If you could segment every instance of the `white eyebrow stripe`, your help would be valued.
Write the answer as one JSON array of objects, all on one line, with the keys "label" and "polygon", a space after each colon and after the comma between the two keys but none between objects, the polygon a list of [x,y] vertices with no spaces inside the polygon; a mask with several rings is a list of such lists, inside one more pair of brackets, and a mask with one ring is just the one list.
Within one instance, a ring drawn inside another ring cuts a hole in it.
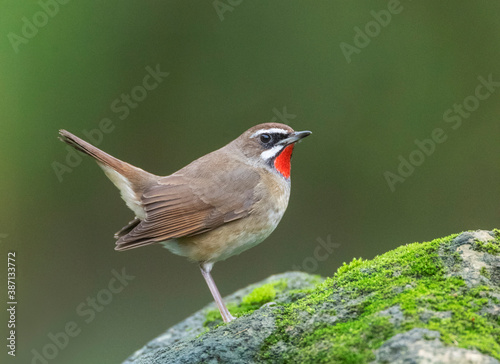
[{"label": "white eyebrow stripe", "polygon": [[262,155],[260,155],[262,159],[267,160],[275,156],[280,150],[284,148],[284,146],[282,145],[277,145],[272,148],[265,151],[260,154]]},{"label": "white eyebrow stripe", "polygon": [[250,138],[253,138],[261,134],[266,133],[270,133],[270,134],[274,133],[278,133],[289,134],[289,132],[283,129],[279,128],[271,128],[269,129],[262,129],[255,132]]}]

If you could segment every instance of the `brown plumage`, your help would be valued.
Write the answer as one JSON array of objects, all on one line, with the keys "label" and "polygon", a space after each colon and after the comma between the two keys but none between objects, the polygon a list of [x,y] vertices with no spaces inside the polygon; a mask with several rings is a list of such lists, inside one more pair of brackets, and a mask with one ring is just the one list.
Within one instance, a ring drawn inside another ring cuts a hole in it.
[{"label": "brown plumage", "polygon": [[[174,253],[199,262],[204,276],[225,321],[233,319],[225,307],[210,275],[213,263],[239,253],[261,242],[274,230],[286,210],[290,192],[289,169],[286,174],[276,169],[274,161],[287,146],[293,148],[293,144],[311,132],[295,132],[286,124],[268,123],[255,126],[227,145],[194,161],[171,175],[162,177],[147,172],[111,156],[65,130],[60,130],[61,140],[94,158],[114,184],[120,189],[123,198],[136,217],[116,234],[116,250],[127,250],[159,242]],[[280,159],[279,168],[289,168],[291,149]]]}]

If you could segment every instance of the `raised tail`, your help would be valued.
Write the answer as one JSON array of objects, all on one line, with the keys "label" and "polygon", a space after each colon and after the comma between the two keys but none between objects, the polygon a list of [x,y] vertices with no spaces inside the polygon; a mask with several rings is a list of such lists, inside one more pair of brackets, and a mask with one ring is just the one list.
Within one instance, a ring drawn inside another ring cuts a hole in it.
[{"label": "raised tail", "polygon": [[118,159],[108,154],[89,143],[83,140],[71,133],[65,130],[59,130],[60,135],[59,139],[78,150],[94,158],[108,177],[120,191],[122,197],[128,206],[136,215],[141,220],[145,218],[145,213],[141,201],[142,192],[148,186],[156,181],[159,177]]}]

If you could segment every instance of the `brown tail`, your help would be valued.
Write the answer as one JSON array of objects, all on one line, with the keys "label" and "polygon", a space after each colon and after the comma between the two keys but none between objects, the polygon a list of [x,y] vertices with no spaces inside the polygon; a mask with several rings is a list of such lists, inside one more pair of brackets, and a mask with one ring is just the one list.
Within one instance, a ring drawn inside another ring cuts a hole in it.
[{"label": "brown tail", "polygon": [[62,136],[58,138],[64,142],[73,147],[77,150],[86,154],[96,159],[100,163],[110,167],[119,173],[127,177],[129,177],[125,175],[128,174],[131,169],[137,169],[137,168],[114,157],[97,148],[89,143],[85,141],[71,133],[65,130],[60,130],[59,133]]},{"label": "brown tail", "polygon": [[59,133],[61,135],[60,140],[68,144],[78,150],[94,158],[104,171],[110,180],[120,189],[122,197],[126,202],[128,207],[132,209],[136,214],[136,216],[141,217],[141,196],[144,189],[159,178],[159,177],[118,159],[112,156],[65,130],[60,130]]}]

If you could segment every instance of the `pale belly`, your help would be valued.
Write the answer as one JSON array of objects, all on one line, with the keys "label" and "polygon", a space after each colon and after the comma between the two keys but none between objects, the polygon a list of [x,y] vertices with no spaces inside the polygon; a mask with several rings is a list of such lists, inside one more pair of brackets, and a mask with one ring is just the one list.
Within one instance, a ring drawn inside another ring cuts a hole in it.
[{"label": "pale belly", "polygon": [[250,216],[246,218],[226,224],[212,231],[191,237],[186,237],[167,241],[160,243],[174,254],[187,257],[191,260],[199,262],[209,262],[213,263],[224,260],[234,255],[238,255],[244,251],[257,245],[267,238],[274,230],[278,224],[282,216],[275,216],[266,221],[258,221]]}]

